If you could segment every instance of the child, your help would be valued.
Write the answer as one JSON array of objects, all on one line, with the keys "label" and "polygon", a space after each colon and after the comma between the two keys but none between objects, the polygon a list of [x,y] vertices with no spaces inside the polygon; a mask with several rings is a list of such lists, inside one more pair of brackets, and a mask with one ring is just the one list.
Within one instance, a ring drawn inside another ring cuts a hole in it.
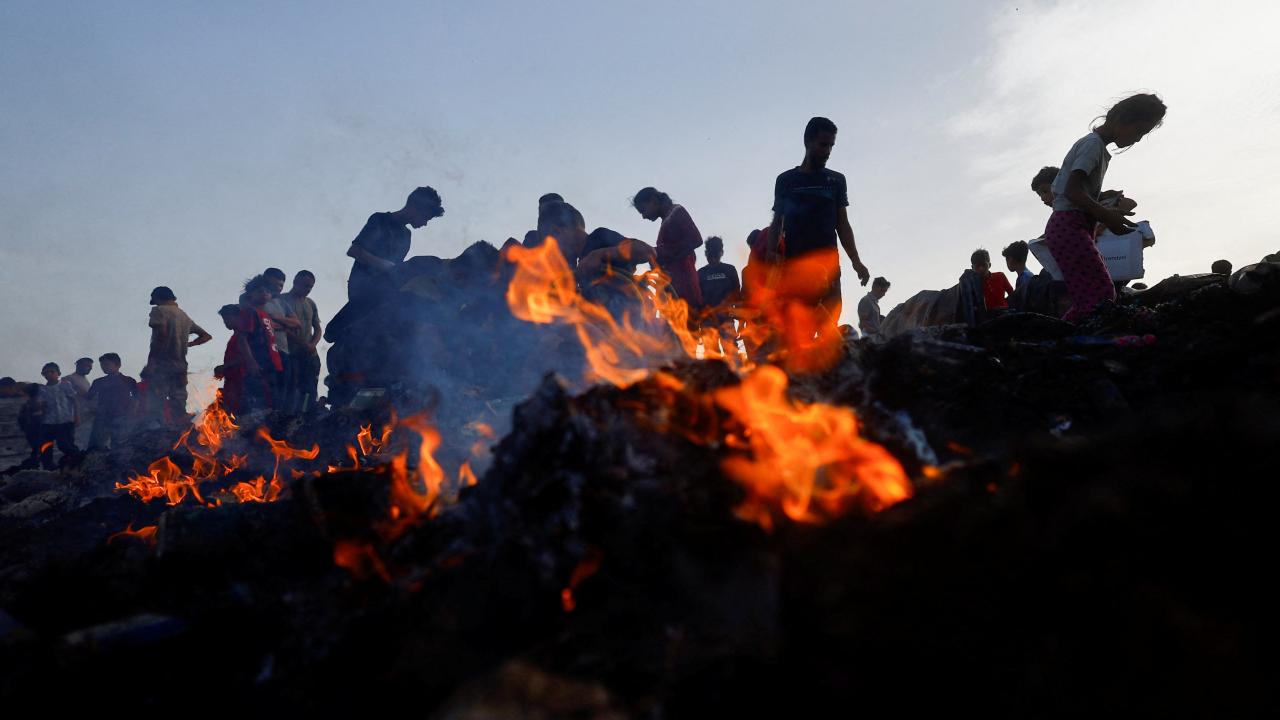
[{"label": "child", "polygon": [[246,367],[245,359],[249,354],[246,337],[239,329],[243,310],[241,305],[229,304],[221,307],[218,312],[228,330],[233,331],[225,349],[223,364],[216,366],[214,370],[214,378],[223,380],[223,386],[220,392],[219,398],[222,408],[233,416],[237,416],[243,413]]},{"label": "child", "polygon": [[1036,173],[1031,182],[1031,188],[1041,200],[1045,206],[1052,208],[1054,199],[1052,188],[1052,184],[1059,172],[1059,168],[1051,166],[1046,166]]},{"label": "child", "polygon": [[99,356],[99,363],[104,375],[93,382],[87,396],[95,408],[89,446],[89,450],[101,450],[117,446],[125,437],[129,420],[139,395],[136,380],[121,373],[122,360],[117,353],[107,353]]},{"label": "child", "polygon": [[990,272],[991,262],[989,253],[984,249],[977,249],[971,256],[971,268],[982,280],[983,299],[988,313],[998,310],[1008,309],[1007,297],[1013,295],[1014,291],[1003,272]]},{"label": "child", "polygon": [[1036,276],[1027,267],[1027,260],[1029,252],[1029,244],[1024,241],[1016,241],[1008,246],[1002,251],[1002,255],[1005,259],[1008,270],[1016,275],[1014,303],[1019,310],[1024,309],[1028,286]]},{"label": "child", "polygon": [[75,462],[80,454],[74,439],[75,428],[79,421],[77,397],[73,384],[61,383],[60,368],[56,363],[49,362],[44,365],[41,373],[47,384],[40,387],[40,423],[41,463],[45,470],[55,470],[52,448],[55,443],[64,456],[63,462]]},{"label": "child", "polygon": [[282,370],[282,363],[277,351],[272,324],[265,311],[265,307],[272,297],[272,282],[262,274],[247,282],[245,286],[246,303],[242,307],[235,331],[242,340],[237,341],[239,360],[243,362],[244,386],[242,397],[241,410],[246,413],[261,408],[273,408],[271,388],[275,378]]},{"label": "child", "polygon": [[1094,223],[1099,222],[1118,234],[1127,233],[1136,226],[1119,209],[1103,207],[1099,202],[1102,185],[1111,155],[1105,150],[1108,144],[1115,143],[1120,149],[1132,146],[1161,124],[1166,112],[1166,105],[1155,94],[1137,94],[1120,101],[1107,112],[1104,122],[1074,144],[1067,154],[1053,183],[1053,212],[1046,226],[1045,241],[1062,273],[1072,304],[1063,319],[1074,323],[1103,303],[1115,300],[1116,292],[1104,262],[1093,239]]}]

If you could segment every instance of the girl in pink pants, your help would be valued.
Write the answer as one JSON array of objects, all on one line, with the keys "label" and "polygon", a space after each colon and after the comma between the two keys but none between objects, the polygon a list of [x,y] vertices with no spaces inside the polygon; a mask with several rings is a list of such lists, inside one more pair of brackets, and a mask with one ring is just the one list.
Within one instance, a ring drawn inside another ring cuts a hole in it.
[{"label": "girl in pink pants", "polygon": [[1137,94],[1120,101],[1107,112],[1104,122],[1072,146],[1052,184],[1054,210],[1045,229],[1045,241],[1061,271],[1073,303],[1063,319],[1075,323],[1104,302],[1115,299],[1115,288],[1093,238],[1094,223],[1098,221],[1119,235],[1131,231],[1135,226],[1121,211],[1103,206],[1097,201],[1111,156],[1106,149],[1112,142],[1121,148],[1129,148],[1162,123],[1166,110],[1165,104],[1155,94]]}]

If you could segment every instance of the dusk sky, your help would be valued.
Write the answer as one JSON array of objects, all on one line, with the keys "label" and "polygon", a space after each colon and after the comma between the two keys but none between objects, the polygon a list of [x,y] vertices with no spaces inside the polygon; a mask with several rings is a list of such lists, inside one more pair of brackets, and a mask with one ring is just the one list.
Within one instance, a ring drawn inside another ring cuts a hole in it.
[{"label": "dusk sky", "polygon": [[[1040,166],[1055,165],[1113,102],[1135,91],[1157,92],[1169,106],[1164,126],[1112,162],[1105,186],[1126,190],[1158,237],[1146,256],[1147,281],[1207,270],[1218,257],[1242,266],[1280,249],[1270,216],[1280,199],[1280,43],[1278,2],[700,2],[367,2],[0,2],[0,374],[33,381],[48,359],[71,371],[75,358],[117,351],[134,377],[145,363],[149,290],[165,284],[215,340],[190,354],[194,385],[205,384],[228,339],[215,310],[237,298],[240,282],[268,266],[316,272],[315,299],[326,322],[346,301],[347,247],[371,212],[397,209],[413,186],[438,188],[448,214],[415,233],[411,254],[452,257],[477,239],[500,244],[534,227],[538,195],[558,191],[596,225],[652,242],[657,231],[627,204],[637,189],[653,184],[687,207],[704,235],[725,237],[728,262],[742,267],[748,231],[769,224],[774,177],[802,160],[804,123],[825,114],[841,128],[829,166],[848,176],[851,222],[866,266],[893,282],[884,311],[922,289],[952,286],[977,246],[992,250],[1041,234],[1048,213],[1028,186]],[[845,321],[864,291],[844,260]]]}]

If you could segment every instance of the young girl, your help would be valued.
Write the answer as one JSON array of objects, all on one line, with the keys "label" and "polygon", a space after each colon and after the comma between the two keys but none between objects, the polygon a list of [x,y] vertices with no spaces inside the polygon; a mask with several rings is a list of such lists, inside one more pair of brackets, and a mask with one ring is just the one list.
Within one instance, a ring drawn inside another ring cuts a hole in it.
[{"label": "young girl", "polygon": [[1105,146],[1112,143],[1121,148],[1130,147],[1162,123],[1166,110],[1165,104],[1155,94],[1137,94],[1120,101],[1107,112],[1104,122],[1074,144],[1066,156],[1052,185],[1054,210],[1046,226],[1045,242],[1062,272],[1072,304],[1063,319],[1074,323],[1104,302],[1115,300],[1116,293],[1107,269],[1093,239],[1094,222],[1101,223],[1117,234],[1129,232],[1136,226],[1118,209],[1105,207],[1099,203],[1099,195],[1110,158]]}]

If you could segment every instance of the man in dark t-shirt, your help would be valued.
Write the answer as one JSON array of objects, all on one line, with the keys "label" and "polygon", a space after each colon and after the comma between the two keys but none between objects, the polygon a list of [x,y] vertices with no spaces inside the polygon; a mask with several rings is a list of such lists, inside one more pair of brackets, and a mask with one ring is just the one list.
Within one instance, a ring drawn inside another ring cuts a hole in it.
[{"label": "man in dark t-shirt", "polygon": [[439,194],[431,187],[419,187],[410,194],[404,207],[397,211],[377,213],[370,216],[360,233],[352,242],[346,254],[355,261],[348,282],[349,300],[356,300],[375,296],[388,286],[388,274],[404,261],[409,251],[411,239],[409,226],[415,229],[423,227],[432,219],[443,215],[444,211]]},{"label": "man in dark t-shirt", "polygon": [[870,280],[870,272],[860,260],[847,214],[848,197],[845,176],[826,167],[836,138],[837,128],[830,119],[814,116],[804,131],[805,157],[801,165],[779,175],[775,184],[773,216],[765,258],[771,262],[782,262],[781,279],[777,281],[776,292],[783,306],[779,315],[786,318],[784,327],[780,327],[793,351],[803,344],[809,350],[815,337],[829,345],[839,337],[837,327],[841,309],[840,270],[837,240],[864,286]]}]

